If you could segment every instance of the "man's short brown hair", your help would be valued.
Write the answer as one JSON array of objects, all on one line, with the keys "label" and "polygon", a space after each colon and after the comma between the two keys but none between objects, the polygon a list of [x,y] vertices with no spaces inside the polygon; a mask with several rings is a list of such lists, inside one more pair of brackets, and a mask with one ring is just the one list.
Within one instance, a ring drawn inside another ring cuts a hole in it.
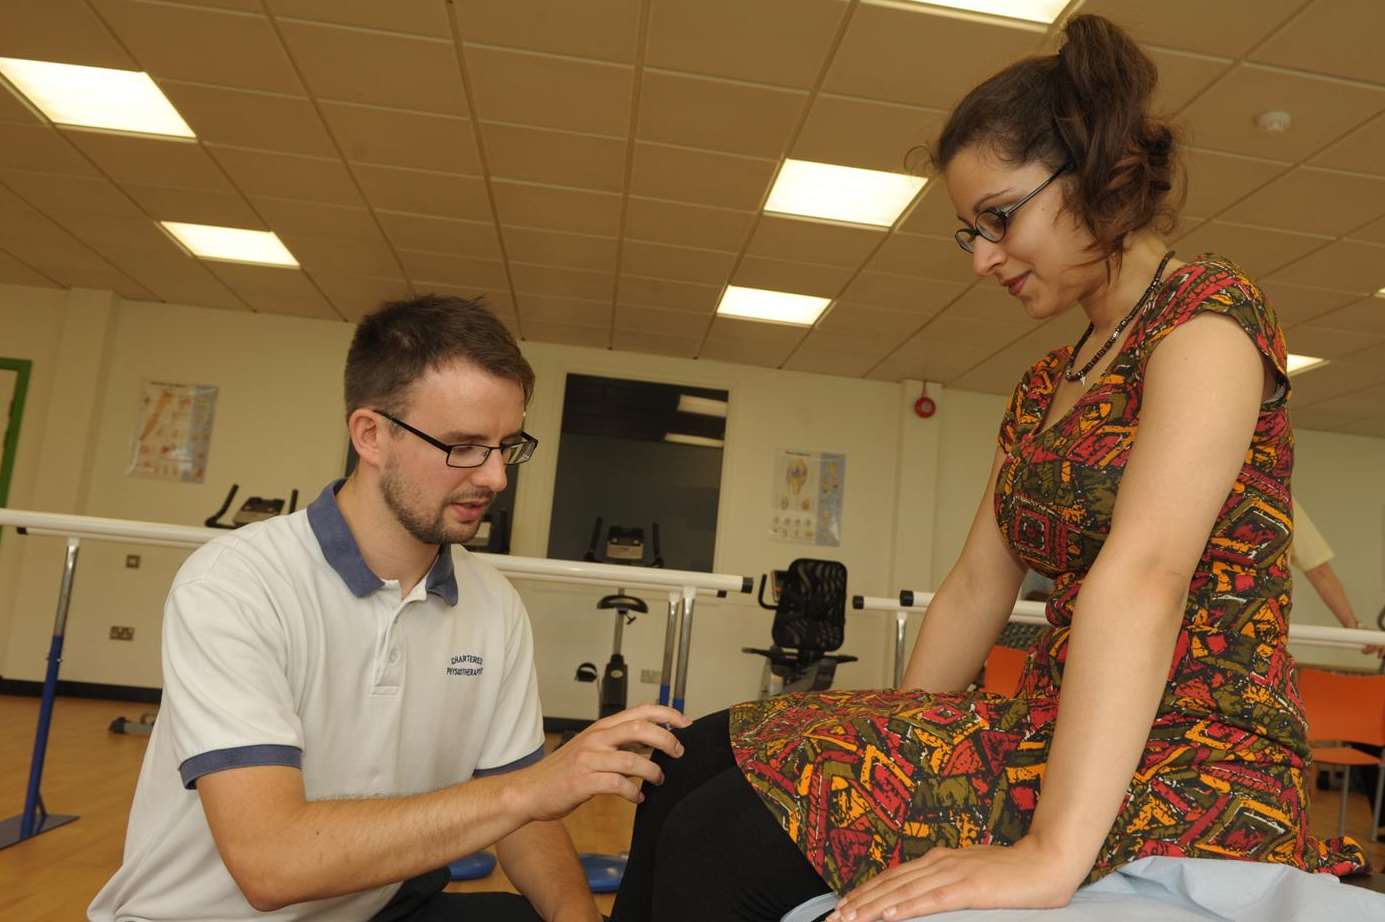
[{"label": "man's short brown hair", "polygon": [[481,300],[428,294],[412,299],[390,302],[361,320],[351,342],[344,370],[346,416],[361,408],[377,408],[390,413],[402,413],[411,386],[428,371],[458,361],[469,363],[494,375],[515,381],[522,386],[526,407],[534,389],[534,373],[510,332]]}]

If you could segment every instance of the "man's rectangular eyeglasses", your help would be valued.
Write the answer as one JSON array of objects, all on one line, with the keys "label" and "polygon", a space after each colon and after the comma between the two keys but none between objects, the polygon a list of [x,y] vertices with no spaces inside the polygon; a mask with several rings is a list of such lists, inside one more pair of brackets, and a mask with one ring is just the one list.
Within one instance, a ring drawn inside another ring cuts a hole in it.
[{"label": "man's rectangular eyeglasses", "polygon": [[372,411],[446,453],[446,465],[455,468],[473,468],[483,466],[489,458],[492,451],[501,451],[503,463],[507,465],[521,464],[531,459],[539,441],[525,432],[521,432],[518,441],[496,446],[477,444],[447,444],[381,410],[375,409]]},{"label": "man's rectangular eyeglasses", "polygon": [[960,248],[968,253],[974,252],[974,241],[978,236],[992,243],[998,243],[1004,238],[1009,223],[1016,211],[1073,166],[1070,160],[1038,186],[1014,204],[1003,207],[985,209],[977,215],[976,224],[958,229],[955,233],[955,239]]}]

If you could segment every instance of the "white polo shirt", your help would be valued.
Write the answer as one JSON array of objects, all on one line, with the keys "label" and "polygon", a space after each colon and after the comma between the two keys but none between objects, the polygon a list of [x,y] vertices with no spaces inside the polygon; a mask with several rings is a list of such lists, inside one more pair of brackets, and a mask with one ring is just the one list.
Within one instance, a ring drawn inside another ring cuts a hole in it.
[{"label": "white polo shirt", "polygon": [[244,527],[197,549],[180,568],[167,599],[163,628],[164,695],[135,793],[121,867],[88,908],[91,920],[367,920],[390,900],[398,884],[261,914],[250,906],[219,857],[195,789],[199,777],[225,768],[260,765],[300,767],[309,800],[378,797],[423,792],[532,764],[543,754],[543,736],[529,620],[519,595],[503,576],[459,547],[442,553],[425,579],[402,600],[398,581],[382,581],[367,567],[335,501],[340,481],[327,487],[307,510]]}]

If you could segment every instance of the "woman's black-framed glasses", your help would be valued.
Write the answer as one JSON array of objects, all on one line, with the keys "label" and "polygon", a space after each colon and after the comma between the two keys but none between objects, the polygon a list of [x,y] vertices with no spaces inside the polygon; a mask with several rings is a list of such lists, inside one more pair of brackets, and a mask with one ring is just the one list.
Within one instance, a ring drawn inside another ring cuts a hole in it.
[{"label": "woman's black-framed glasses", "polygon": [[507,465],[521,464],[531,459],[538,444],[538,440],[526,432],[520,432],[518,441],[496,446],[477,444],[448,444],[426,433],[379,409],[371,410],[447,454],[446,465],[455,468],[473,468],[483,466],[489,458],[492,451],[501,451],[503,463]]},{"label": "woman's black-framed glasses", "polygon": [[998,243],[1004,238],[1009,223],[1017,211],[1061,175],[1072,167],[1072,162],[1067,162],[1038,186],[1018,201],[1008,206],[985,209],[978,214],[975,225],[963,227],[957,230],[954,236],[957,243],[962,250],[968,253],[974,252],[974,241],[978,236],[992,243]]}]

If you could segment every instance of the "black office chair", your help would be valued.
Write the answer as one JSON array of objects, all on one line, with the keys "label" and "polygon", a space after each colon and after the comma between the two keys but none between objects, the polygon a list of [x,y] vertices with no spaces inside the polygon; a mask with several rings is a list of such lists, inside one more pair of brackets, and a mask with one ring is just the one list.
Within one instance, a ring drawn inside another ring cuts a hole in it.
[{"label": "black office chair", "polygon": [[760,606],[776,612],[772,628],[772,645],[769,649],[741,648],[743,652],[765,657],[760,697],[781,693],[830,689],[838,665],[856,661],[858,657],[832,653],[843,644],[846,606],[847,568],[841,562],[801,558],[793,561],[787,571],[773,571],[775,604],[767,604],[764,598],[767,579],[762,574],[758,598]]}]

